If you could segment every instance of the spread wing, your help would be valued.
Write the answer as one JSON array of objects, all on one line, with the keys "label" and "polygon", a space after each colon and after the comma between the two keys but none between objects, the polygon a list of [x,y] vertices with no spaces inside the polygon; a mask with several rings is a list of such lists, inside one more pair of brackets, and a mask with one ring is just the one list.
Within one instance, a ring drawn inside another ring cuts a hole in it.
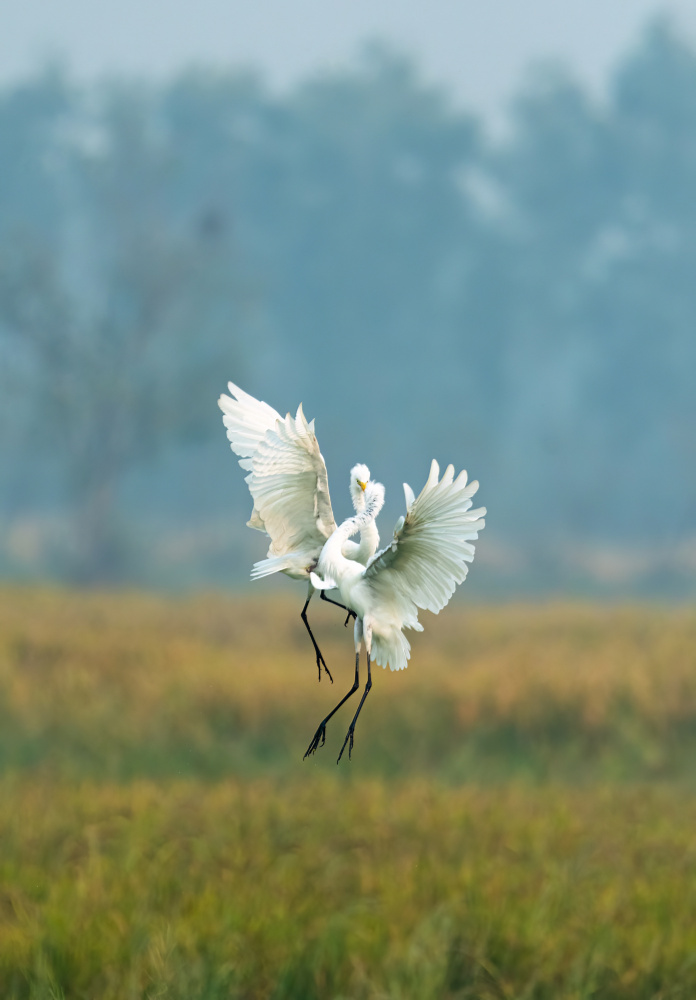
[{"label": "spread wing", "polygon": [[[239,464],[246,472],[251,470],[253,456],[264,437],[282,419],[281,415],[268,404],[257,399],[243,391],[233,383],[229,381],[228,386],[230,396],[223,394],[219,397],[218,404],[223,413],[223,421],[232,450],[239,458]],[[265,532],[265,526],[254,506],[248,526]]]},{"label": "spread wing", "polygon": [[258,577],[283,570],[308,578],[308,564],[315,562],[324,543],[336,526],[330,502],[327,471],[314,431],[314,421],[307,423],[300,405],[294,420],[289,414],[284,418],[268,404],[256,399],[230,382],[228,388],[231,396],[221,395],[218,401],[232,450],[239,456],[239,464],[249,474],[245,477],[255,504],[248,526],[267,532],[271,540],[267,559],[255,564],[251,576]]},{"label": "spread wing", "polygon": [[266,434],[270,430],[282,419],[281,415],[268,404],[256,399],[229,381],[228,386],[230,396],[223,394],[219,397],[218,404],[223,413],[223,421],[232,450],[240,459],[239,464],[246,472],[252,469],[252,458]]},{"label": "spread wing", "polygon": [[463,583],[474,554],[473,542],[485,525],[485,508],[471,509],[472,497],[478,488],[478,482],[467,483],[467,474],[463,471],[455,480],[453,466],[449,465],[440,481],[438,463],[433,461],[428,479],[420,495],[414,499],[412,491],[405,485],[407,514],[397,525],[392,543],[369,562],[363,577],[371,596],[371,613],[365,624],[372,627],[372,659],[384,666],[389,663],[392,669],[403,669],[407,664],[410,647],[401,630],[406,627],[422,630],[417,618],[419,608],[437,613],[447,604],[458,584]]},{"label": "spread wing", "polygon": [[327,471],[314,431],[314,421],[308,423],[300,406],[294,419],[289,414],[266,432],[251,458],[251,469],[247,480],[254,502],[254,511],[272,540],[267,559],[255,565],[251,575],[255,578],[281,570],[309,578],[310,565],[314,565],[326,540],[336,527],[330,500]]}]

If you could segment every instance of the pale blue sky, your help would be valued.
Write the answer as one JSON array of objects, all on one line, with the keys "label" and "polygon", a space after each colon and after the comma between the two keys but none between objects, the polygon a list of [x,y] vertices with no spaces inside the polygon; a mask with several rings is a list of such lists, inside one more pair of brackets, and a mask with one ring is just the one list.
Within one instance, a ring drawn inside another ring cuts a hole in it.
[{"label": "pale blue sky", "polygon": [[64,56],[79,77],[118,72],[163,76],[191,62],[220,65],[249,64],[261,67],[271,84],[281,88],[314,71],[347,62],[364,38],[380,37],[415,55],[429,78],[449,84],[458,102],[484,112],[498,112],[531,60],[556,58],[569,62],[579,77],[600,90],[611,65],[636,39],[647,18],[661,10],[671,11],[686,32],[696,37],[696,6],[689,0],[571,0],[432,0],[417,2],[398,0],[245,0],[151,0],[0,0],[0,80],[13,79],[30,71],[48,56]]}]

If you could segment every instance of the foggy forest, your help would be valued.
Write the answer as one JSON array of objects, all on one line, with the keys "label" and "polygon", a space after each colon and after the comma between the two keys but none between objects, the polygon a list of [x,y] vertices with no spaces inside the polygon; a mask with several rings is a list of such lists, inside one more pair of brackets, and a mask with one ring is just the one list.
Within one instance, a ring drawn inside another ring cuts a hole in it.
[{"label": "foggy forest", "polygon": [[468,469],[490,514],[470,594],[562,593],[684,596],[693,593],[696,564],[696,130],[696,51],[657,20],[617,65],[605,96],[591,94],[560,66],[537,67],[519,86],[504,129],[496,131],[424,79],[415,63],[379,42],[367,45],[350,66],[314,77],[279,95],[251,71],[188,70],[160,84],[124,78],[77,84],[66,67],[50,66],[0,90],[0,573],[6,577],[165,586],[242,585],[266,546],[246,526],[249,496],[224,434],[216,401],[230,379],[284,413],[303,403],[326,458],[339,520],[350,466],[362,460],[387,487],[389,526],[401,513],[403,480],[420,490],[433,457]]}]

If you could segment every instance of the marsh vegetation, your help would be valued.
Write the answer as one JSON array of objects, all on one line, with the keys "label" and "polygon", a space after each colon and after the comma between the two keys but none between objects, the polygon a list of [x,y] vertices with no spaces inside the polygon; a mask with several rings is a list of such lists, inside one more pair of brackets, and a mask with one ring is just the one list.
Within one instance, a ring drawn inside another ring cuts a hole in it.
[{"label": "marsh vegetation", "polygon": [[319,683],[295,602],[210,595],[181,600],[137,594],[5,588],[0,606],[0,868],[0,993],[6,998],[386,998],[677,998],[696,991],[696,801],[693,796],[696,737],[695,615],[692,611],[582,605],[485,607],[450,606],[415,642],[412,666],[403,675],[379,672],[361,720],[352,763],[334,764],[351,710],[341,713],[316,759],[301,759],[318,719],[352,681],[352,649],[338,612],[318,606],[314,619],[337,684]]}]

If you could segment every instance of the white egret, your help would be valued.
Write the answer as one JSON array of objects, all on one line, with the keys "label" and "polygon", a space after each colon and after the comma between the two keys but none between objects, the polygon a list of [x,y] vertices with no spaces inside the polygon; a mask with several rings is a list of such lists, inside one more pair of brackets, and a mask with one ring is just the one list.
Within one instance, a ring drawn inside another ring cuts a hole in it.
[{"label": "white egret", "polygon": [[[300,405],[294,418],[289,414],[284,418],[268,404],[256,399],[230,382],[228,386],[230,396],[223,394],[218,401],[232,450],[239,458],[239,464],[248,474],[246,478],[254,503],[248,526],[267,533],[271,541],[267,557],[254,565],[251,576],[255,580],[279,571],[308,583],[307,597],[301,615],[313,645],[320,679],[322,665],[329,678],[333,680],[309,624],[306,610],[315,591],[309,578],[325,543],[336,528],[329,495],[327,470],[314,432],[314,421],[308,423]],[[359,544],[345,537],[341,550],[344,557],[364,566],[375,553],[379,543],[379,535],[373,517],[364,523]],[[370,470],[360,463],[352,468],[350,474],[350,494],[356,514],[365,510],[364,493],[370,481]],[[321,598],[348,611],[347,623],[353,612],[350,608],[331,600],[322,589]]]},{"label": "white egret", "polygon": [[418,608],[438,613],[448,603],[457,585],[463,582],[474,555],[473,542],[485,525],[485,508],[471,509],[472,497],[478,488],[478,482],[467,483],[467,473],[462,471],[455,480],[453,465],[448,466],[440,481],[438,463],[433,460],[426,484],[417,499],[409,486],[404,484],[407,513],[397,521],[392,542],[363,566],[346,559],[342,551],[345,541],[378,515],[384,501],[384,488],[379,483],[370,483],[365,492],[365,509],[342,523],[332,534],[322,549],[315,572],[311,572],[311,582],[317,589],[338,587],[342,599],[357,613],[354,630],[356,660],[354,684],[348,693],[320,724],[305,754],[313,754],[325,741],[326,724],[343,703],[358,689],[361,645],[364,638],[367,656],[367,684],[338,757],[338,763],[348,743],[350,759],[357,717],[372,686],[371,661],[394,670],[406,668],[410,653],[410,645],[403,632],[404,627],[420,631],[423,627],[418,620]]}]

